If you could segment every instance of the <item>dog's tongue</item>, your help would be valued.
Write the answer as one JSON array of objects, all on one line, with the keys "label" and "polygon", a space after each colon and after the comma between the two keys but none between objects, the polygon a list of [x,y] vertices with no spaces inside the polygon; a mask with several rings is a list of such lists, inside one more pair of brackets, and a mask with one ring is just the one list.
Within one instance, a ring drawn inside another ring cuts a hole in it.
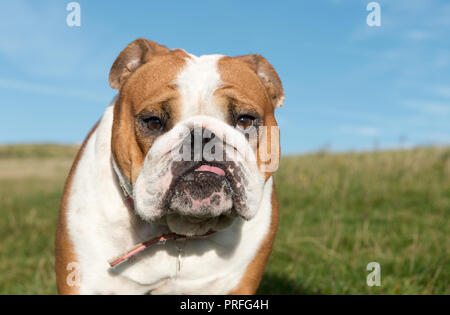
[{"label": "dog's tongue", "polygon": [[225,173],[221,168],[209,165],[201,165],[200,167],[195,170],[196,171],[200,171],[211,172],[216,174],[220,176],[225,176]]}]

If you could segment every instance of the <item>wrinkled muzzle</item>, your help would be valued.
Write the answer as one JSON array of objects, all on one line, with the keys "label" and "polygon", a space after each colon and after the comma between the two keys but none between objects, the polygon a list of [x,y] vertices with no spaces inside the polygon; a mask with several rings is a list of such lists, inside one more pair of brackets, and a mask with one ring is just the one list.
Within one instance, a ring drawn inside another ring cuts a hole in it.
[{"label": "wrinkled muzzle", "polygon": [[255,153],[256,143],[252,143],[240,132],[220,120],[205,116],[195,116],[178,124],[171,130],[157,139],[147,154],[144,164],[135,184],[134,191],[135,209],[144,220],[167,225],[175,233],[187,235],[200,235],[212,230],[221,230],[231,225],[237,216],[248,221],[257,213],[262,196],[264,178],[258,169]]}]

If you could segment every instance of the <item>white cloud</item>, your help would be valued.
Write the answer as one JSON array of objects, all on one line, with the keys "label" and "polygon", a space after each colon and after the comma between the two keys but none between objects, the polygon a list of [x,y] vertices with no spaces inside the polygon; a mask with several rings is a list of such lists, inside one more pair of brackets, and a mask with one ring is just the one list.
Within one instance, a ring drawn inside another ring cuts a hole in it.
[{"label": "white cloud", "polygon": [[450,134],[448,133],[431,132],[426,134],[425,135],[427,141],[433,144],[450,144]]},{"label": "white cloud", "polygon": [[450,86],[440,86],[433,89],[433,90],[438,96],[450,99]]},{"label": "white cloud", "polygon": [[423,41],[432,39],[436,37],[436,34],[433,33],[429,31],[421,30],[410,30],[412,31],[407,31],[406,36],[407,39],[415,41]]},{"label": "white cloud", "polygon": [[97,102],[104,102],[111,97],[109,96],[103,95],[96,92],[95,93],[83,90],[70,88],[64,88],[52,86],[19,80],[15,80],[7,79],[0,78],[0,88],[4,89],[20,91],[21,92],[45,95],[64,97],[68,97],[83,100]]},{"label": "white cloud", "polygon": [[356,126],[344,125],[339,128],[339,132],[349,134],[354,134],[362,136],[371,137],[379,136],[381,133],[380,129],[376,127],[372,126]]},{"label": "white cloud", "polygon": [[408,100],[403,103],[403,105],[409,108],[419,111],[424,114],[435,115],[446,115],[450,114],[450,102],[443,102],[427,100]]}]

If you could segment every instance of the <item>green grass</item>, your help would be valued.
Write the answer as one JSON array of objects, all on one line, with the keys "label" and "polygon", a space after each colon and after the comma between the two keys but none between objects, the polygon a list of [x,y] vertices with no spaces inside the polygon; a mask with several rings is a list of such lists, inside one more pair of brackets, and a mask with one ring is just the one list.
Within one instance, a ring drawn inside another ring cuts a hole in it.
[{"label": "green grass", "polygon": [[[450,221],[450,149],[424,148],[409,151],[385,152],[354,154],[316,154],[299,157],[284,158],[275,177],[281,209],[280,228],[266,274],[259,293],[350,294],[450,294],[450,273],[449,240]],[[381,264],[381,287],[371,287],[366,286],[366,265],[373,260]]]},{"label": "green grass", "polygon": [[[280,225],[274,248],[259,293],[276,294],[450,294],[450,240],[448,236],[450,229],[450,148],[420,148],[415,150],[366,153],[332,154],[320,153],[282,159],[280,168],[275,177],[280,204]],[[55,277],[53,271],[53,240],[58,208],[64,182],[76,151],[75,147],[48,145],[0,146],[0,294],[56,294]],[[381,286],[369,288],[366,284],[366,265],[373,260],[381,264]]]}]

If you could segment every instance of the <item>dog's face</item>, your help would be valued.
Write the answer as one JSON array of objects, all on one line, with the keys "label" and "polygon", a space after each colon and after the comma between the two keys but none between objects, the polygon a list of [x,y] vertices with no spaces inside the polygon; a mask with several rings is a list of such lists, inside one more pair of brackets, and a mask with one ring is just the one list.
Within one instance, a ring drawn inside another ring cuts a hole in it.
[{"label": "dog's face", "polygon": [[145,220],[168,225],[173,232],[185,235],[200,235],[212,230],[220,230],[229,226],[237,216],[249,221],[256,213],[261,201],[264,184],[278,165],[279,153],[279,137],[277,124],[274,115],[274,109],[282,105],[284,96],[280,80],[271,65],[260,55],[250,55],[231,58],[215,55],[196,57],[188,54],[182,50],[171,50],[146,39],[138,39],[124,49],[113,64],[109,78],[111,86],[120,91],[115,105],[112,135],[112,154],[117,167],[133,188],[133,194],[136,212]]}]

